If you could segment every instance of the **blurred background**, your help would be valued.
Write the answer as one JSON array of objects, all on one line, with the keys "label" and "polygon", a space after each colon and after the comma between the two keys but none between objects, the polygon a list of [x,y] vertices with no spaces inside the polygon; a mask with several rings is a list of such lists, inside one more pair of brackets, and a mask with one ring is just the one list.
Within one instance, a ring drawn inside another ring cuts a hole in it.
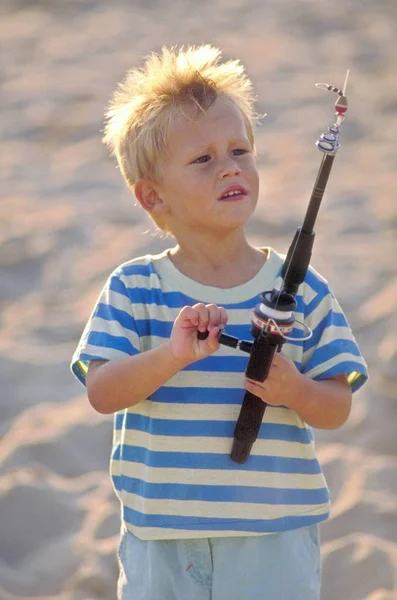
[{"label": "blurred background", "polygon": [[361,1],[267,0],[176,0],[166,3],[155,0],[0,0],[0,98],[1,105],[0,338],[0,600],[39,598],[45,600],[116,600],[119,506],[107,475],[113,418],[94,413],[81,386],[70,376],[69,361],[106,276],[121,262],[148,252],[158,252],[173,243],[150,234],[150,223],[135,203],[101,141],[104,109],[119,79],[145,55],[163,45],[212,43],[222,49],[226,57],[242,59],[256,87],[258,112],[268,113],[257,133],[261,186],[259,208],[248,228],[251,242],[285,251],[304,215],[321,158],[313,143],[333,120],[334,95],[314,88],[319,80],[342,87],[347,68],[351,69],[348,91],[350,109],[341,133],[342,148],[338,152],[317,223],[312,264],[329,280],[345,311],[370,368],[371,380],[355,397],[351,418],[339,431],[316,431],[317,449],[332,493],[332,518],[322,526],[323,600],[397,600],[397,449],[396,445],[397,393],[397,171],[397,5],[394,0]]}]

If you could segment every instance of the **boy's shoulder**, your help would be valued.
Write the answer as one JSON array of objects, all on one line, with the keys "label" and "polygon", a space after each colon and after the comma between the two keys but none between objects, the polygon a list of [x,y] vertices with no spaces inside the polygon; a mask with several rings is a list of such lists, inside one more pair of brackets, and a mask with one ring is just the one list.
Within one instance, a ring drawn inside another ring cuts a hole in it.
[{"label": "boy's shoulder", "polygon": [[167,250],[157,254],[147,254],[127,260],[116,267],[111,274],[110,278],[114,277],[119,278],[137,276],[145,276],[149,277],[157,274],[156,269],[156,265],[165,259],[167,254]]},{"label": "boy's shoulder", "polygon": [[332,293],[330,289],[328,280],[311,265],[310,264],[306,274],[305,281],[306,285],[310,286],[313,290],[319,293],[330,292]]},{"label": "boy's shoulder", "polygon": [[[328,280],[315,268],[310,264],[307,270],[304,281],[300,288],[300,294],[305,295],[310,294],[308,295],[317,294],[332,293],[329,286]],[[278,274],[281,281],[281,273],[284,262],[286,258],[286,254],[280,253],[271,247],[271,252],[273,256],[278,263]]]}]

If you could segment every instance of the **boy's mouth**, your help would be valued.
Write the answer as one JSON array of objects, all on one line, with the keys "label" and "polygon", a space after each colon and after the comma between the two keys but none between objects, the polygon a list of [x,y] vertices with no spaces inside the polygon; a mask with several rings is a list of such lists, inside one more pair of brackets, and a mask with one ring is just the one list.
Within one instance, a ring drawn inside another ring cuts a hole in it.
[{"label": "boy's mouth", "polygon": [[218,200],[225,201],[231,201],[240,200],[248,194],[247,190],[243,187],[238,185],[234,185],[226,189],[218,199]]}]

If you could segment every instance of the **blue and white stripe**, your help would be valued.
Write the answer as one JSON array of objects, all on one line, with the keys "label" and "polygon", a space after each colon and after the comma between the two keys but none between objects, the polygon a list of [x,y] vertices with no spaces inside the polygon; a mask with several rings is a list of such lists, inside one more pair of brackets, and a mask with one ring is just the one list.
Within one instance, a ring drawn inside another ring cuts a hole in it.
[{"label": "blue and white stripe", "polygon": [[[190,365],[178,373],[148,399],[115,415],[111,472],[115,489],[123,505],[123,516],[127,527],[141,539],[163,539],[266,534],[312,524],[326,519],[329,513],[329,496],[325,480],[314,450],[313,432],[296,413],[284,407],[268,406],[256,441],[248,461],[243,465],[236,465],[230,458],[233,433],[244,393],[244,375],[248,360],[247,354],[222,346],[216,354]],[[213,302],[225,307],[228,313],[227,332],[241,339],[250,339],[250,318],[260,293],[278,284],[283,258],[271,249],[267,249],[268,259],[259,273],[249,282],[228,290],[205,286],[191,280],[176,269],[165,252],[155,256],[148,255],[122,265],[110,277],[101,294],[85,329],[72,361],[73,372],[83,384],[90,360],[114,360],[148,350],[162,344],[170,335],[175,318],[182,307],[200,302]],[[318,380],[346,373],[354,391],[363,384],[367,376],[366,366],[342,311],[324,279],[310,269],[297,297],[296,319],[306,323],[313,331],[313,338],[303,342],[295,341],[284,344],[283,352],[308,376]],[[304,337],[304,328],[296,322],[292,337]]]}]

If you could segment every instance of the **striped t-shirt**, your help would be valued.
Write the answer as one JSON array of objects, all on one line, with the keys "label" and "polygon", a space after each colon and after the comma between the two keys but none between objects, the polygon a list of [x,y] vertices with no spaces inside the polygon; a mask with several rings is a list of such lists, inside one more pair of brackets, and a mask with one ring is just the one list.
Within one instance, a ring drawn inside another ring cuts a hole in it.
[{"label": "striped t-shirt", "polygon": [[[308,525],[325,520],[329,513],[329,493],[320,465],[315,454],[312,429],[293,411],[285,407],[267,406],[257,439],[246,464],[235,464],[230,457],[234,430],[244,395],[244,376],[249,354],[222,345],[216,353],[184,368],[148,398],[133,406],[115,413],[111,471],[115,490],[121,502],[125,526],[140,539],[165,539],[255,535],[279,532]],[[230,289],[220,289],[195,282],[176,269],[166,251],[158,255],[148,255],[125,263],[114,271],[103,289],[73,357],[72,370],[83,384],[90,360],[115,360],[154,348],[169,338],[175,318],[182,307],[200,302],[217,304],[225,307],[228,314],[227,333],[241,339],[253,340],[249,332],[252,313],[261,293],[280,285],[280,274],[283,258],[269,247],[267,261],[253,279]],[[283,351],[306,376],[319,380],[346,373],[354,391],[363,384],[367,376],[366,366],[343,313],[324,279],[310,268],[305,281],[299,290],[295,314],[297,321],[303,321],[314,331],[310,340],[285,342]],[[305,338],[306,330],[296,321],[292,337]]]}]

